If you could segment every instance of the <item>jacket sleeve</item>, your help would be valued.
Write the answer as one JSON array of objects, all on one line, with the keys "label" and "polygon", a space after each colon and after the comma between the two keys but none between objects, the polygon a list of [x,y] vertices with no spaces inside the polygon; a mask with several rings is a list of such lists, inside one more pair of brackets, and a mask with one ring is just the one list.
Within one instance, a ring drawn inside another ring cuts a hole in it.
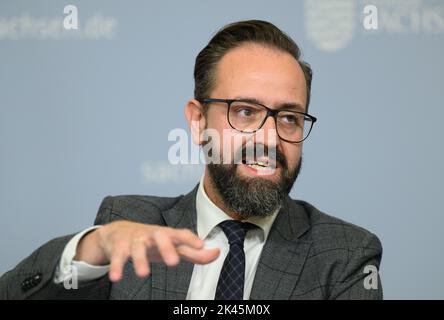
[{"label": "jacket sleeve", "polygon": [[365,237],[360,245],[354,248],[349,260],[344,269],[341,275],[337,280],[331,289],[331,293],[329,299],[348,300],[382,300],[383,294],[379,272],[379,268],[382,255],[382,247],[378,238],[374,234],[370,234]]},{"label": "jacket sleeve", "polygon": [[[0,279],[0,299],[108,299],[110,287],[110,283],[107,277],[105,276],[97,280],[77,285],[67,289],[63,283],[59,284],[55,284],[53,280],[55,272],[64,249],[68,242],[76,234],[72,234],[51,240],[36,250],[28,257],[21,262],[13,269],[5,273]],[[103,224],[109,221],[112,201],[112,197],[108,197],[103,200],[99,210],[97,222]]]}]

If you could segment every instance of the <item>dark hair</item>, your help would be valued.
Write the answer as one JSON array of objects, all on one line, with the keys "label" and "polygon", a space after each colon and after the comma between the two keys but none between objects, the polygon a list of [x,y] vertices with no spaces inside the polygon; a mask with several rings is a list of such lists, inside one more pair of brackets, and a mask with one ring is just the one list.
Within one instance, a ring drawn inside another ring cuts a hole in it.
[{"label": "dark hair", "polygon": [[257,43],[284,51],[289,53],[297,60],[303,71],[305,77],[307,90],[307,101],[306,106],[307,112],[309,107],[312,76],[312,71],[310,65],[300,59],[301,51],[297,44],[286,34],[274,25],[266,21],[258,20],[249,20],[228,24],[217,32],[206,46],[200,52],[196,58],[194,72],[195,87],[194,91],[194,95],[197,100],[208,98],[210,93],[214,88],[216,65],[228,51],[237,47],[247,42]]}]

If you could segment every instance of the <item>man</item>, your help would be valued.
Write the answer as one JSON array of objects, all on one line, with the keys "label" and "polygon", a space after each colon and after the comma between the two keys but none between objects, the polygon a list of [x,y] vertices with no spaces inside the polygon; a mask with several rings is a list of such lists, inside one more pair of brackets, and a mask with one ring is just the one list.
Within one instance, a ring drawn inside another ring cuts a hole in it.
[{"label": "man", "polygon": [[[201,181],[189,194],[175,198],[164,198],[149,196],[126,196],[108,197],[103,200],[94,227],[77,234],[54,239],[41,247],[0,279],[0,297],[16,299],[73,298],[112,299],[381,299],[382,291],[378,275],[368,272],[379,268],[382,251],[379,239],[368,231],[322,213],[307,202],[293,200],[288,196],[301,168],[303,141],[308,137],[316,118],[308,114],[312,73],[309,65],[300,60],[300,51],[295,42],[269,22],[253,20],[233,23],[220,30],[197,56],[194,73],[195,81],[194,97],[186,105],[185,114],[195,142],[207,149],[207,165]],[[240,140],[239,148],[233,145],[232,138]]]}]

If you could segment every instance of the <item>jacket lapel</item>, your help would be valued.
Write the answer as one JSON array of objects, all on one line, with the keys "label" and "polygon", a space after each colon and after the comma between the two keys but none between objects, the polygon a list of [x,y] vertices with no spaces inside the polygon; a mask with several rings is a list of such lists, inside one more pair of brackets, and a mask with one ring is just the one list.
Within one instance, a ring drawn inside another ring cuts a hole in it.
[{"label": "jacket lapel", "polygon": [[[161,263],[152,264],[152,299],[168,299],[181,300],[186,298],[194,266],[191,262],[181,260],[177,267],[172,268],[168,267]],[[174,228],[185,228],[197,233],[196,200],[196,194],[199,186],[196,186],[193,191],[186,195],[173,207],[163,213],[163,217],[167,226]]]},{"label": "jacket lapel", "polygon": [[[287,197],[271,229],[260,258],[250,297],[251,300],[289,299],[297,283],[308,254],[311,242],[301,240],[300,238],[309,228],[308,220],[303,207]],[[194,266],[191,262],[182,260],[176,268],[169,268],[161,263],[152,264],[151,283],[151,299],[162,300],[167,299],[182,300],[186,298]],[[176,205],[162,214],[166,226],[174,228],[187,228],[197,233],[196,200],[197,187],[178,201]],[[141,292],[146,290],[140,290],[138,298],[147,295]]]},{"label": "jacket lapel", "polygon": [[302,207],[288,197],[284,205],[276,218],[263,249],[258,265],[250,297],[253,300],[265,300],[278,299],[285,300],[289,299],[297,283],[308,253],[311,243],[298,238],[309,229],[308,220]]}]

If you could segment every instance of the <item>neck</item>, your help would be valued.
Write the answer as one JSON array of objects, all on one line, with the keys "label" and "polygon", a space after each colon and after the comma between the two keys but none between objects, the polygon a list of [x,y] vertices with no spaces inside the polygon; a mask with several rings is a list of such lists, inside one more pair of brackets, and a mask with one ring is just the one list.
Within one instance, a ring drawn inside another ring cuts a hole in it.
[{"label": "neck", "polygon": [[204,181],[204,189],[207,195],[212,202],[228,216],[236,220],[243,220],[243,217],[238,214],[232,210],[226,205],[217,189],[214,184],[210,176],[207,168],[205,168]]}]

